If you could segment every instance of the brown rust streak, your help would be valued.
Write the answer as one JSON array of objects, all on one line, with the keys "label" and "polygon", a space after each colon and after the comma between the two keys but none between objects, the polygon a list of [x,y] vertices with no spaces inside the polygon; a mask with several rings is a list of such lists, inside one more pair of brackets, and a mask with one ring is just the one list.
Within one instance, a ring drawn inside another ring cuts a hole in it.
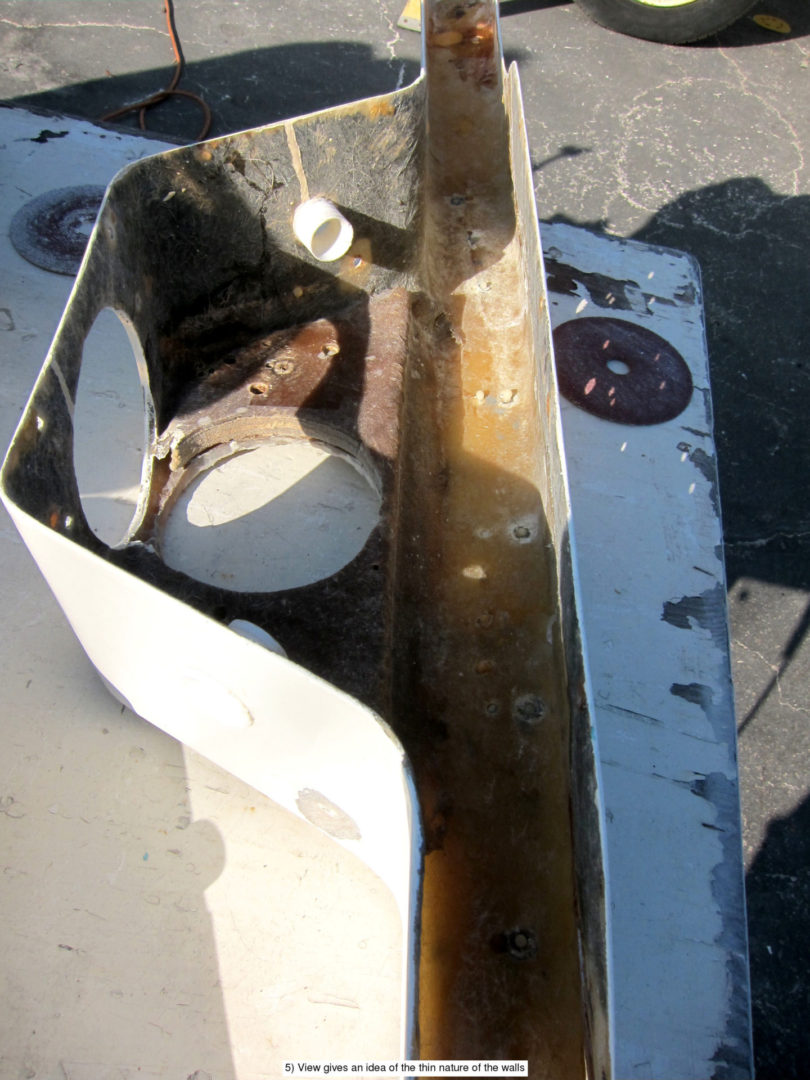
[{"label": "brown rust streak", "polygon": [[[529,1058],[532,1077],[582,1077],[583,1040],[569,819],[568,713],[563,657],[558,628],[555,564],[538,484],[543,428],[533,383],[533,352],[519,239],[516,234],[498,56],[445,45],[429,52],[429,159],[425,213],[424,269],[430,292],[414,305],[399,496],[400,555],[395,610],[394,714],[415,766],[428,838],[422,916],[419,1017],[423,1058]],[[480,28],[486,4],[452,7],[435,5],[431,33],[470,35],[464,19],[475,17]],[[526,929],[537,943],[535,955],[515,956],[504,944],[511,932]]]}]

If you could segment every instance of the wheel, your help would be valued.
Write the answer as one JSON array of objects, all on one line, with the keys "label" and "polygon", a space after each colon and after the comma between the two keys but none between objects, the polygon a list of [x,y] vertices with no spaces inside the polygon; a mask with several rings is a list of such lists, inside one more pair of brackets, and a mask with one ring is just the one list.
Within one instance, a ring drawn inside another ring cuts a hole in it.
[{"label": "wheel", "polygon": [[734,22],[753,6],[756,0],[576,0],[593,20],[609,28],[625,34],[653,41],[677,44],[693,41],[707,36],[720,30]]}]

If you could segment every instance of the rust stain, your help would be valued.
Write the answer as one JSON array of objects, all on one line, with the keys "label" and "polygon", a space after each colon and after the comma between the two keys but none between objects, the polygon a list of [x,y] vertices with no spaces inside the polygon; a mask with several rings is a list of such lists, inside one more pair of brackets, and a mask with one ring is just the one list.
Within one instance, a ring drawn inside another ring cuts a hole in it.
[{"label": "rust stain", "polygon": [[[420,1025],[424,1057],[487,1056],[526,1057],[567,1077],[580,1076],[583,1040],[568,810],[567,704],[560,636],[549,631],[557,609],[556,581],[537,481],[541,428],[532,392],[530,367],[521,361],[532,351],[520,310],[521,285],[514,242],[487,275],[498,280],[485,303],[476,294],[475,276],[455,289],[453,332],[429,349],[407,413],[405,431],[429,440],[426,425],[439,434],[417,489],[419,504],[403,507],[405,531],[418,527],[418,543],[408,550],[410,570],[400,585],[419,609],[404,633],[418,640],[417,673],[403,696],[432,737],[412,751],[419,780],[432,793],[428,819],[434,850],[427,856],[423,905]],[[536,955],[519,959],[496,944],[516,927],[529,927],[537,942]],[[474,405],[477,387],[504,384],[518,393],[512,409]],[[527,697],[545,703],[534,724],[523,723]]]},{"label": "rust stain", "polygon": [[356,238],[349,251],[340,262],[340,276],[353,287],[362,288],[367,285],[371,276],[373,264],[373,255],[371,241],[366,237]]},{"label": "rust stain", "polygon": [[[534,394],[532,357],[534,353],[521,245],[516,233],[507,134],[494,38],[494,4],[436,5],[428,51],[428,122],[432,133],[426,182],[423,274],[428,293],[414,301],[399,481],[400,547],[394,605],[394,722],[414,764],[427,835],[422,918],[419,1019],[423,1058],[528,1058],[533,1076],[583,1077],[584,1040],[569,809],[569,710],[559,623],[556,566],[540,490],[544,419]],[[476,47],[440,44],[469,31]]]},{"label": "rust stain", "polygon": [[442,48],[447,48],[458,44],[464,39],[464,35],[460,32],[456,31],[445,31],[431,36],[430,41],[431,46]]},{"label": "rust stain", "polygon": [[393,116],[395,112],[395,104],[390,96],[369,99],[363,102],[356,110],[358,114],[367,116],[370,119],[375,120],[386,117]]}]

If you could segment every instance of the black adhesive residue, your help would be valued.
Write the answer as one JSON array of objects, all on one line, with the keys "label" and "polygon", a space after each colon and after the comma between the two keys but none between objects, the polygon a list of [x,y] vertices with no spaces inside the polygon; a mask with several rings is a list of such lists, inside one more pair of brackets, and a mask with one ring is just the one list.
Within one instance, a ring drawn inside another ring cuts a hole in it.
[{"label": "black adhesive residue", "polygon": [[711,687],[704,684],[697,683],[683,684],[674,683],[670,688],[670,693],[700,707],[707,712],[714,702],[714,693]]},{"label": "black adhesive residue", "polygon": [[44,144],[48,142],[52,139],[57,139],[65,137],[70,133],[66,131],[55,132],[48,129],[44,129],[35,137],[29,141],[39,144]]},{"label": "black adhesive residue", "polygon": [[664,602],[661,619],[680,629],[690,630],[698,627],[708,630],[718,647],[725,652],[727,648],[727,638],[725,592],[722,584],[718,583],[704,593],[694,596],[685,596],[677,600],[672,600]]},{"label": "black adhesive residue", "polygon": [[628,286],[640,293],[639,283],[628,280],[614,279],[603,274],[586,272],[567,264],[546,257],[547,287],[549,291],[565,295],[576,295],[577,284],[581,284],[587,291],[591,301],[597,306],[614,310],[633,310],[633,306],[627,294]]}]

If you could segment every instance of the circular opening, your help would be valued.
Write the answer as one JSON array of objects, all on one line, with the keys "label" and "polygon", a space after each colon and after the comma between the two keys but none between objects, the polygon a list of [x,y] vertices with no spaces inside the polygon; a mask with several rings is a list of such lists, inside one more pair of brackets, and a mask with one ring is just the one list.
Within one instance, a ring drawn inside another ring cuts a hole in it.
[{"label": "circular opening", "polygon": [[379,518],[380,498],[365,475],[349,459],[332,453],[322,445],[303,441],[268,443],[227,458],[192,481],[175,502],[162,531],[161,552],[166,564],[206,583],[237,591],[271,592],[311,584],[337,572],[359,554]]},{"label": "circular opening", "polygon": [[339,220],[335,219],[330,219],[322,223],[315,231],[312,238],[312,252],[318,258],[323,259],[329,252],[338,239],[341,231],[341,224]]},{"label": "circular opening", "polygon": [[108,545],[118,544],[128,534],[138,507],[148,433],[145,403],[146,368],[142,352],[133,328],[126,317],[106,307],[98,315],[85,341],[74,413],[73,461],[83,512],[93,532]]},{"label": "circular opening", "polygon": [[630,365],[623,361],[618,359],[611,359],[607,361],[607,368],[613,373],[619,375],[627,375],[630,371]]},{"label": "circular opening", "polygon": [[78,212],[68,219],[68,223],[75,232],[86,240],[89,239],[94,227],[96,219],[96,214],[91,211]]}]

